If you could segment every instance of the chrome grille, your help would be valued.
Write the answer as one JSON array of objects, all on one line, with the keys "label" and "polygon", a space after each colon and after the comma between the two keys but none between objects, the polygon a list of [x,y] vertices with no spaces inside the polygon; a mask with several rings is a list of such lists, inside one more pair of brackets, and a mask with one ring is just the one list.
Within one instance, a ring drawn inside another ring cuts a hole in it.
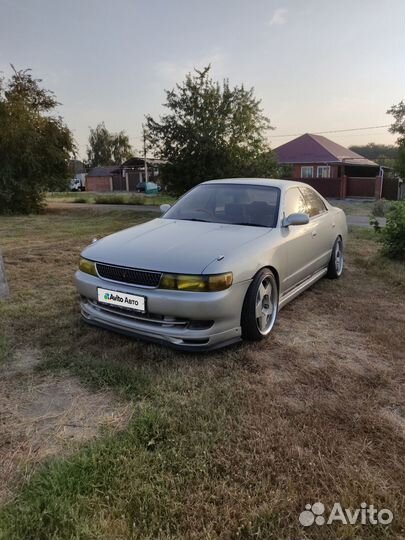
[{"label": "chrome grille", "polygon": [[101,263],[96,263],[97,270],[100,276],[104,278],[119,282],[149,287],[157,287],[159,284],[161,276],[160,272],[147,271],[143,270],[124,267],[109,265]]}]

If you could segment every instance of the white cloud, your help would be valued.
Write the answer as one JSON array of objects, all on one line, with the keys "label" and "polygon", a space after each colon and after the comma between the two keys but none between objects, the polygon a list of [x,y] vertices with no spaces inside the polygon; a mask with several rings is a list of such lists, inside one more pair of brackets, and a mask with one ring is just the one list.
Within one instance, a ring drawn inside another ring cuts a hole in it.
[{"label": "white cloud", "polygon": [[284,25],[287,21],[287,16],[288,10],[284,8],[277,8],[273,13],[273,14],[269,22],[269,26],[278,25]]},{"label": "white cloud", "polygon": [[165,84],[173,85],[182,81],[187,73],[193,72],[194,68],[201,69],[206,66],[211,65],[214,78],[217,77],[222,78],[224,73],[225,55],[219,50],[214,50],[209,54],[200,57],[193,60],[189,59],[181,62],[164,61],[158,62],[155,66],[155,72],[159,79],[164,81]]}]

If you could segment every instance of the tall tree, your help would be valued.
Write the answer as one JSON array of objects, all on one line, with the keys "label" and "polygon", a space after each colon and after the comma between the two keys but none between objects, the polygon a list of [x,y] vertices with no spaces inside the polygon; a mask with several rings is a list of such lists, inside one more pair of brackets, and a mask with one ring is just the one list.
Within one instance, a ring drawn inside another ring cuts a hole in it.
[{"label": "tall tree", "polygon": [[87,162],[90,167],[100,166],[119,165],[124,161],[128,159],[132,156],[132,149],[127,136],[124,131],[117,133],[110,133],[105,126],[104,122],[100,122],[95,129],[90,128],[89,144],[87,148]]},{"label": "tall tree", "polygon": [[400,177],[405,180],[405,101],[401,101],[400,103],[391,107],[387,112],[387,114],[391,114],[394,118],[394,122],[390,128],[391,133],[397,134],[398,154],[396,162],[396,169]]},{"label": "tall tree", "polygon": [[246,176],[270,176],[276,173],[278,167],[266,142],[266,131],[271,128],[269,119],[263,114],[259,100],[255,98],[253,88],[246,90],[243,85],[231,88],[227,79],[221,84],[212,80],[209,66],[200,71],[196,69],[193,74],[188,74],[184,82],[176,85],[175,89],[166,92],[166,101],[165,106],[169,112],[157,121],[147,115],[147,136],[149,145],[160,158],[167,160],[167,164],[162,167],[162,179],[174,190],[181,192],[204,180],[216,178]]},{"label": "tall tree", "polygon": [[393,145],[389,145],[372,143],[369,143],[365,145],[356,145],[350,146],[351,150],[367,158],[376,162],[380,165],[389,167],[393,167],[398,154],[398,150],[397,146]]},{"label": "tall tree", "polygon": [[55,114],[55,109],[58,104],[54,93],[41,87],[41,79],[34,79],[29,69],[17,71],[12,65],[13,73],[9,80],[0,79],[0,212],[33,212],[40,208],[45,192],[50,189],[56,189],[65,185],[68,174],[68,161],[75,149],[72,134],[61,117]]}]

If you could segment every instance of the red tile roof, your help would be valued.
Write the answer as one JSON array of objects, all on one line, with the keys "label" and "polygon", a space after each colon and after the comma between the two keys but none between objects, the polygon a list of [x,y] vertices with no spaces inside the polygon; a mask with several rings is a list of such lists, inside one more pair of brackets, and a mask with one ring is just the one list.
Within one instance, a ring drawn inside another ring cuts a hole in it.
[{"label": "red tile roof", "polygon": [[353,165],[371,166],[378,167],[378,164],[322,136],[307,133],[274,149],[276,155],[279,162],[283,164],[304,163],[339,163]]}]

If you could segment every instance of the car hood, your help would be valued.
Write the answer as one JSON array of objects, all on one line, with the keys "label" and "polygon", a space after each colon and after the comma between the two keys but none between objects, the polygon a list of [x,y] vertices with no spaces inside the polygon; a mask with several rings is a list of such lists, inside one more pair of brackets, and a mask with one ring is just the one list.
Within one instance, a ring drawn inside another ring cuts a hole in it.
[{"label": "car hood", "polygon": [[269,233],[271,229],[259,227],[165,219],[155,219],[144,224],[132,227],[106,237],[87,247],[82,254],[85,258],[98,262],[128,267],[177,273],[200,274],[214,260],[223,257],[226,265],[226,255],[240,249],[243,256],[243,246],[259,237]]}]

